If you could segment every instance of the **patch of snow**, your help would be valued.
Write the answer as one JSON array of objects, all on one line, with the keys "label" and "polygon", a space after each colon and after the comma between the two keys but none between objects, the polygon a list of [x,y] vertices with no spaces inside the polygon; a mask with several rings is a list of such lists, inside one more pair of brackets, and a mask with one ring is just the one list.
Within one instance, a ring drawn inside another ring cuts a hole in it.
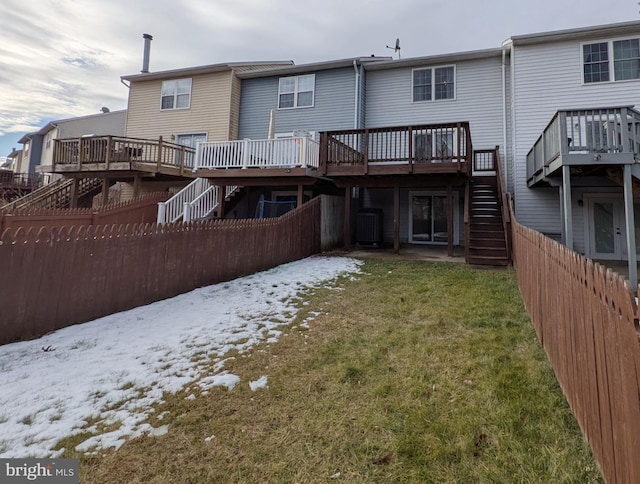
[{"label": "patch of snow", "polygon": [[219,374],[203,378],[198,381],[198,385],[204,390],[217,386],[222,386],[226,387],[231,391],[240,381],[240,377],[225,371]]},{"label": "patch of snow", "polygon": [[[110,447],[118,448],[128,439],[152,430],[145,421],[152,412],[152,405],[162,404],[164,392],[175,393],[191,383],[206,382],[201,388],[207,389],[211,372],[208,362],[215,361],[215,373],[223,368],[226,354],[232,350],[244,355],[257,343],[267,340],[275,341],[279,335],[277,328],[295,319],[298,309],[293,301],[312,287],[326,286],[341,275],[358,273],[362,262],[355,259],[336,257],[310,257],[263,272],[198,289],[176,297],[59,330],[38,339],[0,346],[0,458],[57,457],[64,452],[51,450],[60,439],[86,431],[98,432],[98,423],[117,429],[93,436],[75,448],[83,453]],[[232,380],[240,377],[228,375],[223,378],[229,388]]]},{"label": "patch of snow", "polygon": [[249,385],[252,391],[255,391],[262,388],[267,388],[267,384],[268,378],[267,376],[262,376],[257,380],[249,382]]}]

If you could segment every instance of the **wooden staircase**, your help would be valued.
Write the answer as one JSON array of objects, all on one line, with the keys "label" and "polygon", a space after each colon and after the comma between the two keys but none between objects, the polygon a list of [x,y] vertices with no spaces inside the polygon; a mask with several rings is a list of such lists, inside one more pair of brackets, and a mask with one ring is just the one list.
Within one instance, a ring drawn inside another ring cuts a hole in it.
[{"label": "wooden staircase", "polygon": [[[1,209],[12,209],[35,208],[49,209],[66,208],[71,207],[72,189],[73,179],[60,179],[36,190],[1,207]],[[98,192],[102,184],[102,180],[93,178],[84,178],[79,181],[77,197],[81,198],[86,196],[90,196]]]},{"label": "wooden staircase", "polygon": [[469,215],[467,262],[471,264],[481,265],[504,266],[508,265],[510,260],[503,220],[502,207],[498,187],[498,181],[496,175],[472,176],[469,181]]}]

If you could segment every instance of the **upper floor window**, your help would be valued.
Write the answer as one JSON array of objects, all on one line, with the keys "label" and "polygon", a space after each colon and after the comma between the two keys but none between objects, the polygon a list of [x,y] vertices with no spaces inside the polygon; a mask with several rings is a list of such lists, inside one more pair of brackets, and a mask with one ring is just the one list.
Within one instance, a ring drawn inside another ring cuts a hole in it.
[{"label": "upper floor window", "polygon": [[583,44],[582,48],[583,60],[583,79],[584,83],[590,83],[616,81],[634,79],[640,79],[640,39],[636,38],[634,39],[628,39],[587,44]]},{"label": "upper floor window", "polygon": [[307,75],[279,78],[278,105],[278,109],[284,109],[306,107],[312,107],[314,103],[315,74],[309,74]]},{"label": "upper floor window", "polygon": [[454,99],[455,95],[455,70],[454,66],[432,68],[414,69],[412,81],[413,91],[413,102],[449,99]]},{"label": "upper floor window", "polygon": [[185,109],[190,107],[191,88],[192,80],[188,78],[186,79],[182,79],[163,81],[162,85],[161,110],[173,109]]}]

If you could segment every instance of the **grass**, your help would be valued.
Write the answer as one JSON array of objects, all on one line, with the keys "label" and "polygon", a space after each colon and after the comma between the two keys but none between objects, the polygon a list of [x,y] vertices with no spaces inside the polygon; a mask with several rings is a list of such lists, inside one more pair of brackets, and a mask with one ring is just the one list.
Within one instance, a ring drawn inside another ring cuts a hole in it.
[{"label": "grass", "polygon": [[[301,312],[276,344],[262,345],[227,362],[226,369],[242,377],[241,384],[231,391],[217,387],[201,396],[195,384],[175,395],[168,395],[149,422],[154,426],[169,425],[168,435],[133,439],[117,451],[105,451],[95,456],[81,456],[81,482],[262,482],[314,482],[339,481],[352,483],[391,482],[602,482],[599,471],[560,390],[521,303],[513,271],[478,270],[459,264],[367,260],[362,277],[340,281],[343,290],[315,289],[300,301]],[[247,383],[268,374],[268,388],[252,392]],[[297,326],[309,313],[321,310],[307,329]],[[194,400],[184,400],[191,392],[199,396]],[[65,457],[78,456],[67,450]]]}]

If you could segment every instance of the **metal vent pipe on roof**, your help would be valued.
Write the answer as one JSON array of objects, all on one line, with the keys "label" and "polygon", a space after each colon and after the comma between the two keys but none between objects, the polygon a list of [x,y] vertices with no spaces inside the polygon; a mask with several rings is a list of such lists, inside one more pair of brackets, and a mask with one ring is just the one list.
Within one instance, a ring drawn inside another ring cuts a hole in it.
[{"label": "metal vent pipe on roof", "polygon": [[143,36],[144,42],[143,59],[143,63],[141,73],[149,73],[150,46],[151,40],[154,38],[149,34],[144,33]]}]

